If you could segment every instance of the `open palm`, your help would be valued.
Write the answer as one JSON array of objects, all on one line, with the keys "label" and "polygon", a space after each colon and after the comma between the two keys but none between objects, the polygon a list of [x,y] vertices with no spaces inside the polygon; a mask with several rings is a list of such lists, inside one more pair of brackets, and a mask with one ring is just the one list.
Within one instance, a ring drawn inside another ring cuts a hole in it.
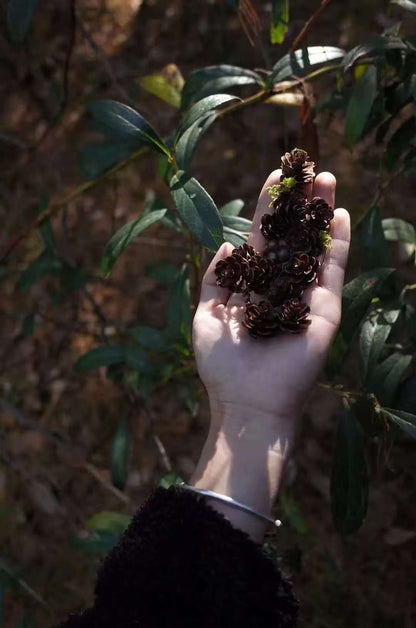
[{"label": "open palm", "polygon": [[[305,291],[303,299],[311,308],[311,323],[305,332],[298,335],[285,334],[271,339],[252,339],[243,326],[244,304],[240,295],[232,295],[229,290],[216,286],[215,267],[218,261],[231,254],[233,246],[227,242],[220,248],[203,277],[200,302],[194,319],[193,342],[200,376],[207,389],[211,405],[246,412],[253,411],[253,419],[263,414],[285,417],[292,417],[298,415],[308,393],[322,368],[339,325],[341,316],[341,299],[345,268],[349,251],[350,230],[349,213],[343,209],[337,209],[331,226],[332,244],[323,261],[317,281]],[[248,243],[261,252],[266,243],[259,228],[262,215],[268,211],[269,199],[267,188],[280,181],[281,170],[276,170],[268,178],[261,192],[256,210]],[[309,191],[310,195],[323,197],[332,207],[335,203],[335,178],[329,173],[320,173]]]}]

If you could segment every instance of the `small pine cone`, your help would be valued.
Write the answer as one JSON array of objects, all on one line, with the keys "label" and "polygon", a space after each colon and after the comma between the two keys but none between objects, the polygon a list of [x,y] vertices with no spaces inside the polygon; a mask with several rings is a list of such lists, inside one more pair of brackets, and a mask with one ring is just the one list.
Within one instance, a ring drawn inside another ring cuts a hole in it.
[{"label": "small pine cone", "polygon": [[319,197],[314,197],[311,202],[307,204],[306,215],[308,221],[315,229],[325,231],[329,228],[330,222],[333,218],[334,212],[331,206],[323,199]]},{"label": "small pine cone", "polygon": [[246,260],[249,260],[257,254],[254,248],[246,243],[244,243],[244,244],[236,248],[232,251],[232,255],[234,255],[242,258]]},{"label": "small pine cone", "polygon": [[254,303],[247,303],[243,324],[248,331],[249,335],[255,338],[264,337],[268,337],[278,334],[281,324],[277,311],[269,301],[260,301],[258,304]]},{"label": "small pine cone", "polygon": [[216,275],[216,282],[219,286],[230,289],[233,292],[238,293],[245,292],[247,288],[246,279],[251,276],[250,265],[250,261],[258,256],[253,248],[245,243],[241,246],[233,250],[231,255],[217,263],[215,271]]},{"label": "small pine cone", "polygon": [[316,278],[319,267],[319,262],[317,258],[307,254],[308,253],[296,253],[284,266],[284,272],[291,278],[292,282],[304,286],[314,281]]},{"label": "small pine cone", "polygon": [[292,253],[307,253],[312,256],[315,257],[319,256],[323,251],[323,243],[318,230],[310,226],[309,223],[304,223],[292,228],[286,235],[286,241]]},{"label": "small pine cone", "polygon": [[246,281],[247,289],[258,294],[264,294],[268,291],[270,283],[275,274],[275,266],[273,262],[258,254],[250,258],[248,272],[246,276]]},{"label": "small pine cone", "polygon": [[311,321],[308,317],[310,310],[309,306],[302,302],[297,298],[287,300],[278,310],[278,315],[280,323],[280,329],[282,332],[299,333],[305,329],[310,325]]},{"label": "small pine cone", "polygon": [[300,299],[303,293],[303,286],[299,283],[294,283],[292,279],[289,275],[282,274],[271,281],[268,295],[273,305],[281,305],[290,298],[298,298]]},{"label": "small pine cone", "polygon": [[261,231],[266,240],[277,239],[283,236],[291,228],[306,221],[309,216],[306,213],[307,206],[305,197],[295,197],[287,200],[278,198],[273,204],[276,213],[270,214],[265,214],[261,220]]},{"label": "small pine cone", "polygon": [[293,177],[301,184],[312,183],[314,176],[314,162],[310,161],[307,152],[301,149],[296,148],[290,152],[285,153],[281,160],[282,174],[282,178]]}]

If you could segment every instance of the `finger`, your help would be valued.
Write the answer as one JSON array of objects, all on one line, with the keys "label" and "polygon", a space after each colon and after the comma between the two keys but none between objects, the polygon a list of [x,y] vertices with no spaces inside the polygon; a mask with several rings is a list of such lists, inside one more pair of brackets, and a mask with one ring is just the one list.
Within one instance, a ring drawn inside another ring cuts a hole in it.
[{"label": "finger", "polygon": [[251,230],[248,239],[248,244],[254,247],[258,251],[262,251],[266,242],[260,230],[262,216],[267,213],[271,213],[272,209],[269,207],[271,200],[268,189],[269,187],[280,183],[281,169],[277,169],[271,173],[264,184],[260,194],[255,212],[253,218]]},{"label": "finger", "polygon": [[323,198],[332,208],[335,206],[335,200],[336,180],[333,174],[329,172],[321,172],[316,178],[313,187],[312,195]]},{"label": "finger", "polygon": [[339,208],[334,211],[334,218],[331,225],[331,238],[332,236],[331,246],[325,257],[318,279],[319,285],[334,294],[340,299],[342,294],[345,270],[347,264],[350,241],[350,216],[346,209]]},{"label": "finger", "polygon": [[215,268],[218,262],[219,261],[229,256],[234,248],[231,243],[225,242],[218,250],[208,267],[202,279],[200,299],[200,305],[207,305],[211,306],[221,304],[226,304],[231,294],[230,290],[221,287],[216,284]]}]

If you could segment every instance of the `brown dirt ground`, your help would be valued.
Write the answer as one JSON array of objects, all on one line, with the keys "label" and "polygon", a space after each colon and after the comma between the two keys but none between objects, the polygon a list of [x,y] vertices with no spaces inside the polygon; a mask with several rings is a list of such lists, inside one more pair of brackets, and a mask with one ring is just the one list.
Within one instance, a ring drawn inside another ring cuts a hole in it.
[{"label": "brown dirt ground", "polygon": [[[141,406],[132,410],[122,392],[101,372],[87,376],[75,375],[73,367],[78,356],[99,343],[100,323],[88,297],[76,293],[59,308],[51,303],[54,281],[43,281],[26,294],[15,291],[19,271],[40,252],[40,242],[36,232],[25,240],[2,273],[1,386],[0,534],[1,558],[18,573],[22,584],[6,594],[5,626],[15,627],[25,614],[36,618],[39,626],[53,625],[42,607],[44,600],[56,618],[90,603],[98,560],[75,551],[70,544],[70,535],[82,530],[88,517],[106,509],[132,514],[165,470],[149,432],[149,421]],[[42,194],[60,198],[82,182],[77,164],[78,148],[93,138],[84,114],[86,101],[99,97],[121,99],[126,90],[163,136],[175,123],[176,111],[138,88],[137,78],[161,69],[166,63],[176,63],[186,77],[194,68],[224,62],[255,68],[283,53],[267,44],[267,34],[263,32],[263,48],[250,46],[232,10],[222,1],[136,0],[86,0],[78,5],[83,24],[100,48],[97,56],[78,28],[69,77],[69,99],[64,114],[36,151],[27,150],[42,134],[56,113],[56,85],[60,81],[68,38],[67,3],[44,2],[25,49],[13,50],[4,34],[0,35],[1,126],[16,139],[14,143],[0,143],[1,176],[0,195],[3,245],[26,224]],[[369,451],[372,487],[368,520],[359,533],[342,540],[332,528],[329,504],[329,476],[337,399],[318,388],[308,404],[288,473],[285,490],[297,504],[305,530],[301,533],[288,529],[278,540],[279,551],[290,557],[295,585],[302,605],[301,626],[320,628],[411,628],[416,625],[414,566],[416,554],[415,449],[411,443],[395,444],[384,467],[376,464],[376,451]],[[245,199],[250,216],[262,181],[278,162],[282,150],[299,142],[298,112],[264,105],[219,122],[204,139],[194,163],[194,173],[219,204],[238,197]],[[101,251],[114,229],[141,212],[148,190],[166,197],[166,191],[158,176],[154,157],[141,160],[72,202],[66,208],[66,237],[62,236],[62,214],[54,220],[62,252],[98,278]],[[143,276],[145,265],[165,260],[178,265],[185,256],[185,244],[156,226],[123,256],[108,283],[99,280],[88,283],[88,291],[105,314],[107,327],[164,323],[167,291]],[[363,146],[352,155],[345,146],[342,119],[319,120],[321,148],[320,170],[330,169],[338,176],[338,204],[348,207],[354,219],[362,213],[373,196],[377,178],[371,147]],[[182,405],[173,386],[167,386],[153,402],[156,428],[176,471],[188,478],[198,457],[208,421],[205,400],[195,420]],[[307,43],[351,46],[388,22],[382,0],[353,0],[348,3],[333,3],[311,34]],[[112,492],[109,474],[110,443],[121,416],[127,413],[134,434],[128,487],[123,498]],[[414,220],[415,181],[405,180],[394,185],[383,202],[382,213]],[[312,7],[307,0],[296,3],[289,37],[299,30]],[[36,333],[29,339],[20,333],[23,316],[36,310]],[[270,6],[259,0],[256,5],[266,25]],[[402,275],[414,282],[414,270],[403,265]]]}]

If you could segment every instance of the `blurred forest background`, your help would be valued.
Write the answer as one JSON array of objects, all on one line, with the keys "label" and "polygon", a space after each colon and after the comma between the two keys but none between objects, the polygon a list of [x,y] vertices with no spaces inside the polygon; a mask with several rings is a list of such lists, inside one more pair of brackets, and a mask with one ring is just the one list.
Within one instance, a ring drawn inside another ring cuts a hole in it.
[{"label": "blurred forest background", "polygon": [[[0,420],[0,602],[4,626],[51,626],[70,611],[91,603],[97,565],[101,559],[99,537],[87,531],[116,528],[124,520],[90,519],[99,513],[115,512],[130,516],[167,472],[189,479],[205,438],[208,416],[204,393],[192,372],[161,386],[150,402],[127,394],[116,378],[108,379],[104,368],[84,375],[73,368],[80,355],[136,325],[164,325],[169,285],[155,280],[184,262],[186,248],[181,236],[154,224],[121,258],[108,281],[101,276],[100,261],[104,247],[116,229],[142,212],[150,197],[170,198],[159,172],[156,154],[133,162],[114,175],[80,190],[91,163],[79,149],[98,138],[88,122],[85,105],[92,100],[108,98],[134,105],[165,138],[178,119],[178,110],[144,90],[141,79],[174,63],[185,78],[195,69],[224,62],[248,68],[269,68],[284,54],[319,1],[297,0],[291,3],[291,19],[285,43],[272,45],[269,36],[271,2],[254,1],[262,27],[252,46],[233,6],[224,0],[85,0],[74,2],[42,0],[23,46],[13,45],[6,27],[6,1],[1,6],[0,49],[0,180],[1,250],[53,199],[67,199],[52,221],[59,252],[80,272],[58,287],[56,278],[26,276],[23,288],[21,274],[43,249],[39,230],[32,230],[1,267]],[[367,521],[357,534],[341,538],[334,530],[329,506],[329,480],[338,396],[318,387],[308,403],[288,472],[278,515],[289,522],[275,542],[280,561],[291,574],[302,606],[301,626],[312,628],[412,628],[416,625],[415,566],[416,553],[415,446],[411,441],[398,442],[378,461],[378,448],[370,452],[371,493]],[[278,167],[281,153],[301,144],[300,108],[261,104],[218,121],[203,138],[191,170],[220,206],[237,197],[246,201],[244,216],[251,217],[260,188],[269,172]],[[367,210],[378,186],[378,161],[369,138],[350,151],[345,138],[345,117],[325,112],[318,114],[319,170],[330,170],[338,177],[337,205],[348,208],[354,222]],[[347,50],[395,24],[404,13],[384,0],[332,1],[308,34],[307,45],[336,45]],[[380,202],[382,217],[397,216],[414,223],[416,182],[410,177],[391,182]],[[393,250],[403,280],[413,285],[416,273],[404,249]],[[114,482],[114,459],[120,446],[128,463],[125,481]],[[325,80],[314,87],[317,102],[325,92]],[[413,15],[407,13],[404,27],[411,33]],[[351,255],[350,276],[355,276],[355,255]]]}]

